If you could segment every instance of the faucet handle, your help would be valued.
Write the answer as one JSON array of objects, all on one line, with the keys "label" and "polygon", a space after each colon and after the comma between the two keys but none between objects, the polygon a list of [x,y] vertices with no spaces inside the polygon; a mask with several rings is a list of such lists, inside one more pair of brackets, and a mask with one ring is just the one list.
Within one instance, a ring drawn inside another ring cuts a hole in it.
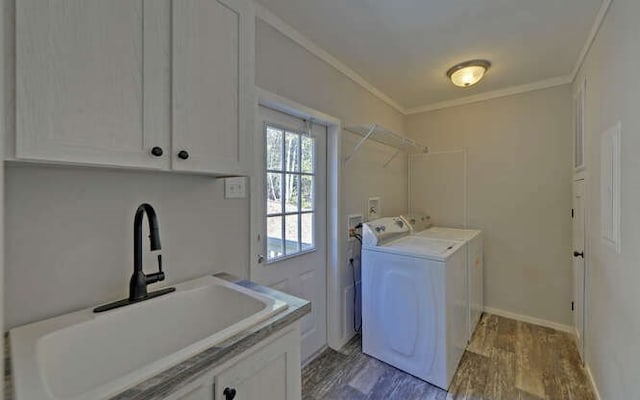
[{"label": "faucet handle", "polygon": [[158,257],[157,255],[158,263],[159,272],[146,275],[145,274],[145,278],[146,284],[150,284],[162,281],[166,280],[165,279],[165,275],[163,271],[162,270],[162,257],[159,253]]}]

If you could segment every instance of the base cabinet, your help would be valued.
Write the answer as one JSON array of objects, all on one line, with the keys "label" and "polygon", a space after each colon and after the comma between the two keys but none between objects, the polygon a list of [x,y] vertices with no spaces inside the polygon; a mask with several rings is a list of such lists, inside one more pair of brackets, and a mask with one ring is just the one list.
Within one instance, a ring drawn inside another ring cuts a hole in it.
[{"label": "base cabinet", "polygon": [[167,399],[186,400],[301,400],[301,369],[300,346],[300,333],[299,322],[292,329],[277,337],[268,339],[264,342],[249,350],[244,354],[214,371],[183,390],[179,394],[167,397]]},{"label": "base cabinet", "polygon": [[243,360],[216,376],[215,381],[215,400],[289,400],[300,399],[300,344],[292,345],[292,341],[284,337],[259,351],[250,357]]}]

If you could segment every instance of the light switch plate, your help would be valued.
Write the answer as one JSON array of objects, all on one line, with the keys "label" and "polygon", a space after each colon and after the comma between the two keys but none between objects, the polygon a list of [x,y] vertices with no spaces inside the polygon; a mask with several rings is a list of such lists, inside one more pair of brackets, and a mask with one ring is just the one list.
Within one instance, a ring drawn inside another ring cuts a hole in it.
[{"label": "light switch plate", "polygon": [[234,199],[245,198],[247,197],[246,188],[247,186],[245,177],[235,177],[231,178],[225,178],[225,199]]}]

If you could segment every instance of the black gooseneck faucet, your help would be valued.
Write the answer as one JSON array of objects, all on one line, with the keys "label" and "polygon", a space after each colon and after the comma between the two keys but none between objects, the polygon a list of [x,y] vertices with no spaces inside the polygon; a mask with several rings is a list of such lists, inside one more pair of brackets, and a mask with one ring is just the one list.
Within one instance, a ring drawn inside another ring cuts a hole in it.
[{"label": "black gooseneck faucet", "polygon": [[147,285],[164,280],[165,276],[162,270],[162,256],[158,254],[158,264],[159,272],[146,275],[143,271],[142,264],[143,255],[142,254],[142,225],[145,214],[148,220],[150,235],[150,251],[156,251],[161,249],[157,216],[153,207],[146,203],[142,203],[137,209],[134,220],[134,270],[130,280],[129,291],[129,299],[133,301],[142,299],[148,296],[147,289]]},{"label": "black gooseneck faucet", "polygon": [[167,288],[148,293],[147,285],[165,280],[165,275],[162,269],[162,254],[157,255],[159,272],[146,275],[143,271],[142,259],[143,261],[142,230],[143,220],[145,215],[147,216],[150,234],[150,251],[156,251],[161,249],[158,220],[155,211],[151,205],[144,203],[137,208],[134,220],[134,270],[129,282],[129,298],[121,300],[98,307],[94,309],[96,313],[109,310],[163,295],[175,291],[175,288]]}]

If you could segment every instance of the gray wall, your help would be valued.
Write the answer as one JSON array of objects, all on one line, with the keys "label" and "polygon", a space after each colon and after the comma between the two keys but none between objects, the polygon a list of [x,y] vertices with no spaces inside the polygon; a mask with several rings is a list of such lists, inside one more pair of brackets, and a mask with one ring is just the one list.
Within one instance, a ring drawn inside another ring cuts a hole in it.
[{"label": "gray wall", "polygon": [[[640,80],[637,75],[640,62],[640,25],[637,20],[640,13],[640,3],[636,0],[614,0],[574,85],[587,82],[585,111],[587,192],[587,221],[588,227],[586,257],[588,274],[586,327],[586,358],[603,399],[636,399],[640,392],[638,373],[640,369],[640,292],[638,288],[640,283],[640,213],[637,208],[640,203],[640,158],[637,153],[640,148]],[[622,127],[621,142],[621,240],[622,254],[617,254],[605,245],[600,237],[600,138],[602,133],[619,121]]]},{"label": "gray wall", "polygon": [[570,302],[572,297],[571,264],[571,145],[571,88],[566,86],[521,94],[422,114],[410,115],[407,120],[407,130],[411,136],[428,144],[433,151],[468,149],[468,175],[467,194],[469,227],[483,229],[485,236],[485,303],[489,307],[564,324],[571,324]]},{"label": "gray wall", "polygon": [[[5,271],[6,325],[10,327],[125,296],[132,269],[133,245],[133,216],[138,205],[145,201],[155,206],[159,219],[165,269],[169,284],[223,270],[246,278],[248,271],[248,199],[223,200],[223,181],[207,177],[160,173],[151,173],[98,169],[12,165],[6,169],[6,267]],[[154,259],[146,257],[145,272],[153,272],[157,266]],[[144,233],[145,248],[149,244]]]}]

